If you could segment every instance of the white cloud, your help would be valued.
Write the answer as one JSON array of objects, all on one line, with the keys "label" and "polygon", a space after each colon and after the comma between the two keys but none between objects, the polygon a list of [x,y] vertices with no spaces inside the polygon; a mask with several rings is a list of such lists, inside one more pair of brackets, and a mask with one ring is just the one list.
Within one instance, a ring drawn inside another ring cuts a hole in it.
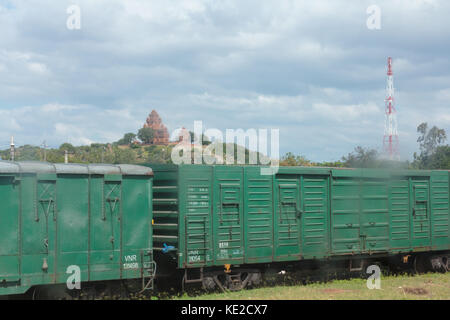
[{"label": "white cloud", "polygon": [[450,5],[448,1],[391,0],[378,1],[382,13],[381,31],[371,31],[366,28],[366,8],[372,1],[361,1],[350,4],[346,1],[236,1],[184,0],[173,2],[128,0],[79,0],[82,17],[82,30],[68,31],[66,25],[68,1],[31,0],[15,0],[8,6],[0,6],[0,104],[0,141],[8,140],[10,134],[16,134],[19,143],[40,144],[44,138],[56,145],[69,140],[76,144],[117,140],[126,131],[136,132],[152,109],[156,109],[170,128],[191,125],[194,120],[203,120],[208,127],[239,128],[276,127],[280,129],[282,151],[300,152],[317,160],[335,159],[352,150],[356,144],[378,147],[382,141],[384,114],[385,65],[387,56],[393,56],[401,144],[407,155],[416,148],[415,128],[422,120],[448,127],[450,92],[450,62],[448,58],[450,31],[448,16]]},{"label": "white cloud", "polygon": [[48,70],[45,64],[39,63],[28,63],[27,65],[30,71],[35,72],[33,73],[43,74],[47,74],[48,72]]},{"label": "white cloud", "polygon": [[316,103],[312,105],[315,113],[323,117],[331,120],[335,120],[341,122],[361,121],[375,115],[375,116],[380,114],[383,112],[374,103],[370,103],[362,105],[332,105],[324,103]]},{"label": "white cloud", "polygon": [[446,103],[449,103],[450,101],[450,88],[445,88],[447,89],[443,89],[436,92],[436,99],[437,99]]},{"label": "white cloud", "polygon": [[118,111],[119,110],[104,109],[93,106],[85,105],[64,105],[55,103],[32,107],[28,106],[16,108],[8,110],[0,110],[0,141],[7,140],[7,137],[14,135],[18,144],[40,143],[44,140],[50,145],[55,147],[64,142],[69,142],[76,145],[89,144],[96,142],[112,142],[117,140],[122,137],[124,133],[130,131],[135,132],[137,128],[136,124],[142,122],[133,118],[130,110],[125,109]]}]

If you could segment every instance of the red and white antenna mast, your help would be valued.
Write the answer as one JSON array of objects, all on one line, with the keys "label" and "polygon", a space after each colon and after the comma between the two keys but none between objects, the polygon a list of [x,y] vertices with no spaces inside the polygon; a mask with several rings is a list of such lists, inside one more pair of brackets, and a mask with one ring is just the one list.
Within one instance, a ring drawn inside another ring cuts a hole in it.
[{"label": "red and white antenna mast", "polygon": [[393,75],[392,66],[392,58],[388,56],[387,64],[388,62],[387,79],[386,95],[385,104],[385,125],[383,145],[384,151],[388,158],[392,160],[398,160],[400,159],[398,150],[399,144],[397,125],[396,113],[394,95]]}]

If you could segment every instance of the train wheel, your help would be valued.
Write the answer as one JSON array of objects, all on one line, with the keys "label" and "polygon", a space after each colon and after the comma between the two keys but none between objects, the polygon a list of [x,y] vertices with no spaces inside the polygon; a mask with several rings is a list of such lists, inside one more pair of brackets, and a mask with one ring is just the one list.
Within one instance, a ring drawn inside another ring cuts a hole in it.
[{"label": "train wheel", "polygon": [[428,271],[427,264],[427,260],[428,260],[426,256],[421,254],[419,254],[415,256],[413,265],[413,269],[415,274],[419,274],[424,273]]},{"label": "train wheel", "polygon": [[57,285],[51,286],[37,286],[32,288],[31,297],[32,300],[72,300],[78,298],[77,294],[80,290],[75,290],[72,292],[66,289],[65,286]]},{"label": "train wheel", "polygon": [[250,274],[250,278],[248,282],[248,286],[252,287],[256,287],[260,285],[262,282],[262,273],[258,271],[259,272],[254,272]]},{"label": "train wheel", "polygon": [[444,256],[442,259],[443,262],[446,270],[448,272],[450,272],[450,255],[446,255],[448,256]]},{"label": "train wheel", "polygon": [[202,288],[207,291],[213,291],[217,288],[216,283],[213,277],[209,276],[204,276],[202,280]]},{"label": "train wheel", "polygon": [[443,256],[442,259],[443,267],[444,267],[446,272],[450,272],[450,255],[445,255],[447,256]]},{"label": "train wheel", "polygon": [[[247,287],[252,287],[260,285],[262,282],[262,275],[260,271],[256,271],[252,272],[240,272],[232,273],[221,275],[217,275],[210,278],[218,288],[225,292],[228,290],[231,291],[238,291],[243,289]],[[212,284],[208,283],[212,288]]]},{"label": "train wheel", "polygon": [[242,273],[237,273],[235,274],[226,274],[226,278],[225,283],[226,288],[231,291],[238,291],[243,289],[244,287],[242,279]]},{"label": "train wheel", "polygon": [[430,258],[431,269],[433,270],[433,271],[445,273],[447,271],[448,267],[448,261],[446,261],[445,256],[434,256]]},{"label": "train wheel", "polygon": [[237,273],[233,273],[221,275],[214,276],[214,280],[216,284],[223,292],[230,291],[237,291],[242,290],[246,286],[248,282],[250,277],[250,273],[245,273],[239,272]]},{"label": "train wheel", "polygon": [[254,276],[255,277],[255,281],[258,281],[259,276],[254,274],[256,273],[250,272],[238,272],[240,273],[232,274],[226,274],[226,279],[225,284],[227,288],[231,291],[239,291],[245,288],[249,285],[251,285],[251,280]]},{"label": "train wheel", "polygon": [[32,292],[31,297],[32,300],[43,300],[48,299],[47,295],[46,295],[44,290],[39,286],[35,286],[37,287],[32,288]]},{"label": "train wheel", "polygon": [[126,280],[123,280],[122,284],[124,288],[126,291],[127,295],[135,295],[139,293],[142,289],[142,279],[130,279]]}]

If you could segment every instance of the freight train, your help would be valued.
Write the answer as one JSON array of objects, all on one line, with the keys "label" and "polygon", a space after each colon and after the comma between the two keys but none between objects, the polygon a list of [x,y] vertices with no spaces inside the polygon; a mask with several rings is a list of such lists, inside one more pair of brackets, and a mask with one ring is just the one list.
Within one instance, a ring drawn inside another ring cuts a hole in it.
[{"label": "freight train", "polygon": [[[33,298],[62,297],[79,293],[76,289],[82,287],[85,293],[103,291],[110,296],[111,289],[115,295],[117,290],[151,287],[155,269],[152,246],[152,189],[153,173],[150,168],[131,165],[96,165],[54,164],[34,162],[12,162],[0,161],[0,296],[6,295],[30,293]],[[74,289],[67,292],[68,285]]]},{"label": "freight train", "polygon": [[449,272],[450,244],[449,171],[437,171],[314,168],[310,167],[280,167],[276,174],[265,176],[259,166],[153,165],[154,174],[153,201],[153,240],[155,257],[161,271],[160,275],[172,276],[175,268],[184,272],[182,280],[184,284],[199,282],[206,289],[217,288],[235,290],[260,283],[263,274],[269,270],[310,270],[313,274],[329,270],[361,271],[371,263],[380,261],[396,268],[413,268],[416,272],[433,271]]},{"label": "freight train", "polygon": [[[411,268],[417,272],[433,271],[448,272],[450,268],[450,248],[449,171],[439,171],[281,167],[275,174],[269,175],[259,166],[193,165],[82,165],[0,161],[0,295],[27,293],[43,297],[51,291],[57,291],[73,297],[78,292],[108,292],[114,291],[141,292],[178,275],[183,285],[199,284],[206,290],[237,290],[259,284],[267,271],[308,270],[315,274],[335,268],[358,272],[375,261],[399,268]],[[81,289],[68,290],[79,282]]]}]

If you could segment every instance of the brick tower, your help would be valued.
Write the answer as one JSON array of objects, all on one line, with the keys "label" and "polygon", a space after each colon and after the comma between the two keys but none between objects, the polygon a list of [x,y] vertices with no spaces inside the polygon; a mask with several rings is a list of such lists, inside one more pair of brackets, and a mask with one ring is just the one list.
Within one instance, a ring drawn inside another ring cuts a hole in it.
[{"label": "brick tower", "polygon": [[153,144],[158,145],[165,145],[169,144],[169,134],[167,129],[162,122],[162,121],[158,113],[154,110],[152,110],[152,111],[149,115],[146,120],[146,123],[144,124],[144,128],[148,127],[153,129],[154,131],[154,137]]}]

